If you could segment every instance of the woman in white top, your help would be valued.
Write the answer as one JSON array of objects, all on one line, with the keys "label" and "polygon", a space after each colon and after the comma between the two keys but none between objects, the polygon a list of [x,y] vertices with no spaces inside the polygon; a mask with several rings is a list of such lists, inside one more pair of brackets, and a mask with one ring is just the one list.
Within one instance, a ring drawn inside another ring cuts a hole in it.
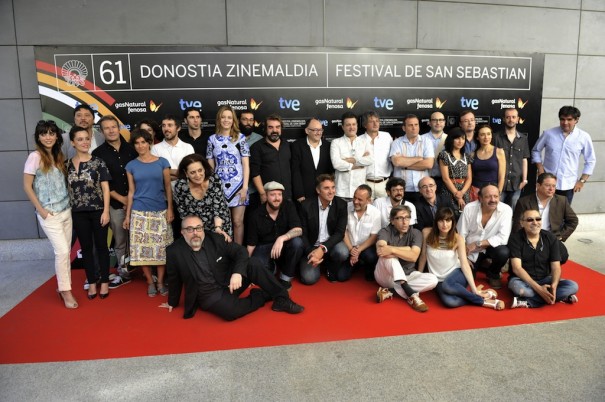
[{"label": "woman in white top", "polygon": [[497,293],[491,289],[483,291],[481,287],[476,287],[471,269],[467,261],[465,243],[464,239],[457,233],[454,218],[454,213],[451,208],[445,207],[439,209],[435,215],[433,226],[423,229],[423,246],[419,261],[418,271],[422,272],[427,265],[430,272],[439,279],[436,289],[441,301],[448,307],[457,307],[469,304],[500,310],[504,309],[503,301],[496,299]]}]

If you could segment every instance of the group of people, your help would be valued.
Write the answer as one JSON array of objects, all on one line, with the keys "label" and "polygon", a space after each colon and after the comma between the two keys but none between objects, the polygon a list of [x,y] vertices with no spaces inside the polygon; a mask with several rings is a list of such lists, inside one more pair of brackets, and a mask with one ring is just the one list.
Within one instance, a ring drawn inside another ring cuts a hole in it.
[{"label": "group of people", "polygon": [[[419,294],[435,288],[442,302],[451,308],[470,303],[498,310],[505,308],[496,291],[501,287],[501,270],[511,258],[509,287],[515,295],[512,307],[536,307],[557,301],[576,302],[577,283],[560,279],[560,265],[568,259],[563,243],[579,223],[570,205],[574,193],[580,190],[594,169],[595,159],[590,136],[576,126],[581,112],[570,105],[560,109],[560,126],[543,133],[530,155],[538,170],[537,191],[520,199],[521,190],[527,183],[530,152],[526,134],[517,131],[518,110],[504,110],[504,131],[495,134],[487,124],[476,127],[473,111],[461,111],[459,125],[445,133],[445,116],[439,111],[430,115],[430,131],[420,136],[420,119],[414,115],[405,116],[402,136],[394,140],[389,133],[380,130],[380,117],[374,110],[363,115],[361,121],[366,133],[358,135],[358,116],[348,111],[342,117],[343,136],[329,142],[323,139],[323,125],[317,117],[307,120],[304,137],[292,143],[282,139],[282,119],[277,115],[266,116],[263,136],[255,132],[254,111],[246,110],[238,117],[229,105],[219,108],[214,135],[202,134],[202,112],[194,107],[184,110],[185,130],[176,116],[166,114],[160,125],[142,120],[130,134],[129,143],[120,135],[118,119],[106,115],[99,120],[100,133],[94,129],[94,111],[87,105],[78,105],[74,112],[74,125],[66,137],[53,121],[39,121],[35,131],[36,151],[29,155],[24,171],[24,189],[35,207],[40,224],[55,249],[58,291],[68,309],[79,307],[71,291],[69,252],[73,229],[80,242],[86,270],[88,298],[106,298],[111,290],[131,281],[127,267],[141,267],[148,284],[147,296],[169,296],[161,306],[173,310],[185,288],[185,317],[190,318],[198,307],[232,321],[273,300],[273,310],[299,314],[304,309],[288,296],[294,278],[309,286],[320,280],[322,270],[330,282],[345,282],[358,270],[380,285],[376,299],[381,302],[397,293],[417,311],[428,310]],[[112,229],[118,267],[113,279],[109,274],[108,227]],[[475,285],[475,274],[485,269],[490,288]],[[584,169],[576,184],[569,173],[576,174],[580,154],[585,158]],[[252,283],[259,285],[245,298],[239,296]]]}]

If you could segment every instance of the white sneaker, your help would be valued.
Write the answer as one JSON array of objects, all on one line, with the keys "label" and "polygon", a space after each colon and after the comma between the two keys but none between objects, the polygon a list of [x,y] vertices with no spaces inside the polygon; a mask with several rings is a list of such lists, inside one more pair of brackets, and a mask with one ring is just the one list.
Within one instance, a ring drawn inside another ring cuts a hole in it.
[{"label": "white sneaker", "polygon": [[520,308],[530,308],[530,306],[527,301],[521,300],[520,301],[518,297],[514,297],[513,300],[513,302],[511,306],[511,309]]}]

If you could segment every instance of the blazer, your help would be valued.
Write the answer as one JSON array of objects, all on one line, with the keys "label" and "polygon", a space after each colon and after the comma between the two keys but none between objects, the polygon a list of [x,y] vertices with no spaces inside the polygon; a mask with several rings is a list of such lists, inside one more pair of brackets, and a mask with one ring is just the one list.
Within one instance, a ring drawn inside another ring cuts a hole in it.
[{"label": "blazer", "polygon": [[[432,227],[434,219],[431,210],[431,208],[427,201],[421,196],[414,204],[416,209],[417,222],[415,226],[419,231],[427,227]],[[436,193],[436,202],[437,210],[443,207],[447,207],[451,208],[455,212],[457,208],[455,210],[451,203],[450,197],[440,193]]]},{"label": "blazer", "polygon": [[317,195],[316,190],[316,177],[321,174],[334,174],[334,170],[330,156],[330,143],[323,139],[320,148],[320,156],[317,168],[315,166],[310,148],[307,143],[307,138],[304,137],[291,144],[291,162],[293,195],[293,199],[296,200],[302,197],[309,198]]},{"label": "blazer", "polygon": [[[577,216],[571,207],[566,197],[555,194],[551,200],[549,206],[549,218],[551,229],[550,231],[564,242],[575,230],[579,221]],[[519,199],[516,205],[513,216],[513,231],[515,232],[521,229],[520,220],[524,211],[530,209],[539,210],[537,198],[536,194],[530,194]]]},{"label": "blazer", "polygon": [[[334,246],[343,240],[347,224],[347,203],[336,195],[329,210],[327,220],[327,229],[330,237],[322,243],[330,252]],[[301,206],[301,220],[303,232],[302,237],[305,249],[308,250],[314,246],[319,234],[319,213],[318,196],[304,200]]]},{"label": "blazer", "polygon": [[[199,285],[198,280],[200,273],[197,261],[190,246],[185,241],[183,236],[166,248],[166,263],[169,287],[168,304],[173,307],[178,307],[182,289],[185,288],[184,307],[184,319],[193,317],[198,307],[198,297]],[[206,251],[211,270],[217,286],[227,288],[233,273],[238,273],[246,277],[248,259],[248,253],[244,247],[233,242],[227,243],[223,236],[206,230],[203,246]]]}]

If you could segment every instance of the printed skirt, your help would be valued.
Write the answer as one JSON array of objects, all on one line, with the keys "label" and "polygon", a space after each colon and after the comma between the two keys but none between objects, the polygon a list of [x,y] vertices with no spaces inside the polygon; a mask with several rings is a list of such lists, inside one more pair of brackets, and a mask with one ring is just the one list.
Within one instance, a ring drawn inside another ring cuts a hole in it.
[{"label": "printed skirt", "polygon": [[140,211],[132,210],[130,221],[130,266],[137,266],[160,265],[166,265],[166,247],[173,242],[173,235],[171,225],[167,223],[166,216],[166,210],[160,211]]}]

